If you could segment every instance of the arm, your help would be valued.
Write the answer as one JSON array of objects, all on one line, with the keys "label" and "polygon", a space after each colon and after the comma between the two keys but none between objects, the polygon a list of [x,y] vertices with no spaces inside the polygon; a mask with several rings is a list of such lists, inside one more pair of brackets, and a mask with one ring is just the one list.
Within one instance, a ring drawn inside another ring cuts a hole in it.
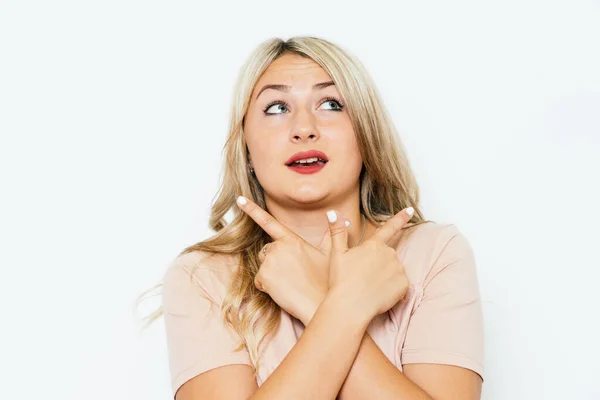
[{"label": "arm", "polygon": [[476,373],[467,369],[449,365],[433,364],[411,364],[404,366],[404,373],[397,369],[387,358],[369,335],[365,333],[356,358],[339,395],[339,400],[386,399],[409,399],[430,400],[434,398],[421,388],[426,388],[430,394],[435,394],[435,399],[478,399],[481,395],[482,380]]},{"label": "arm", "polygon": [[365,332],[357,356],[339,394],[339,400],[385,399],[406,400],[412,399],[427,400],[433,400],[426,392],[408,378],[392,364],[369,335]]},{"label": "arm", "polygon": [[[341,400],[386,399],[402,400],[406,399],[433,400],[430,396],[417,385],[409,379],[392,364],[366,331],[365,329],[357,354],[339,393],[337,399]],[[311,326],[312,316],[310,313],[306,319],[307,329]]]},{"label": "arm", "polygon": [[370,337],[366,333],[353,366],[340,392],[341,400],[353,400],[373,398],[417,399],[455,400],[480,399],[482,385],[483,325],[474,254],[467,240],[455,226],[451,225],[441,229],[435,259],[424,282],[424,298],[411,317],[402,356],[403,372],[395,368]]},{"label": "arm", "polygon": [[334,292],[329,292],[325,299],[316,312],[300,338],[281,363],[255,393],[251,396],[249,400],[270,399],[335,399],[355,358],[365,331],[371,318],[346,307],[341,297]]}]

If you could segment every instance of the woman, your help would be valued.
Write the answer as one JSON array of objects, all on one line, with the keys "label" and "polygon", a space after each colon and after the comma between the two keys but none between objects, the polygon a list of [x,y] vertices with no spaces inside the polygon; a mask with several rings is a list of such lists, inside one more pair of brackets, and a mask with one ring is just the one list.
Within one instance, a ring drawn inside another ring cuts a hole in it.
[{"label": "woman", "polygon": [[[237,83],[225,153],[224,183],[211,211],[210,225],[217,235],[187,248],[171,263],[162,280],[162,309],[164,313],[173,394],[176,399],[479,399],[483,374],[483,322],[474,258],[470,245],[455,225],[425,221],[418,207],[419,191],[402,146],[369,76],[358,61],[336,45],[315,37],[297,37],[284,41],[275,38],[262,43],[244,64]],[[233,208],[233,221],[229,222],[223,216]]]}]

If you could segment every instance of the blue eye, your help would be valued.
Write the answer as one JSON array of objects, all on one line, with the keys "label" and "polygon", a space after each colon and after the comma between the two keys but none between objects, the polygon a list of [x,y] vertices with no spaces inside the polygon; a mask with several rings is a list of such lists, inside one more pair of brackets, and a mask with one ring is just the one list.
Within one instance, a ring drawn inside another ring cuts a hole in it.
[{"label": "blue eye", "polygon": [[281,114],[279,113],[269,113],[267,112],[272,106],[279,105],[278,109],[281,110],[282,108],[287,110],[288,106],[287,102],[283,101],[275,101],[268,104],[263,111],[265,114],[270,115]]},{"label": "blue eye", "polygon": [[341,101],[340,101],[336,98],[332,97],[328,97],[324,99],[322,100],[324,100],[322,104],[327,103],[336,103],[338,108],[334,109],[331,110],[334,111],[340,111],[342,110],[344,106]]},{"label": "blue eye", "polygon": [[[289,109],[289,104],[282,100],[277,100],[270,102],[263,110],[264,115],[273,115],[282,114]],[[342,111],[344,107],[343,103],[338,99],[334,97],[327,97],[322,100],[321,104],[329,103],[330,104],[336,104],[336,108],[330,108],[327,110],[334,111]],[[275,108],[284,112],[266,112],[275,105],[279,106]]]}]

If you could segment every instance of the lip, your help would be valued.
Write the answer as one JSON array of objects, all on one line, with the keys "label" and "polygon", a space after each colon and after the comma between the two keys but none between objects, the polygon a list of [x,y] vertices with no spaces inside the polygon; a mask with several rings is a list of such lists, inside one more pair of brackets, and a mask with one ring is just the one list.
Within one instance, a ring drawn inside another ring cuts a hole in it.
[{"label": "lip", "polygon": [[326,162],[329,161],[328,157],[324,153],[317,150],[307,150],[309,151],[300,152],[296,153],[289,158],[284,164],[288,165],[298,160],[315,157],[317,157],[326,161]]},{"label": "lip", "polygon": [[289,169],[295,172],[302,174],[312,174],[320,171],[324,168],[325,168],[326,164],[321,164],[323,165],[305,166],[288,166]]}]

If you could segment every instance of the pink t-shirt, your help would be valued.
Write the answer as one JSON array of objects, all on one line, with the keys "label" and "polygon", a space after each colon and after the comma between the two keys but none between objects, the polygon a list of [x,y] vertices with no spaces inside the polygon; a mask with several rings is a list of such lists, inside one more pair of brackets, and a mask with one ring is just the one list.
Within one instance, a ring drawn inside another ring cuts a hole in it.
[{"label": "pink t-shirt", "polygon": [[[366,330],[390,361],[402,372],[402,365],[414,363],[433,363],[460,366],[474,371],[483,377],[484,367],[483,317],[474,256],[468,241],[455,225],[429,222],[416,227],[406,240],[401,240],[397,247],[398,256],[403,264],[410,283],[406,296],[390,310],[375,317]],[[163,278],[162,299],[173,397],[183,383],[204,372],[220,366],[234,364],[251,364],[247,350],[233,353],[239,339],[223,325],[219,306],[211,306],[203,294],[221,305],[231,273],[236,266],[234,257],[213,257],[203,263],[206,254],[195,252],[177,257],[168,268]],[[268,342],[260,362],[257,380],[259,387],[277,367],[295,344],[304,330],[302,323],[282,310],[281,324],[274,338]],[[189,273],[196,264],[201,266],[194,271],[192,281]]]}]

